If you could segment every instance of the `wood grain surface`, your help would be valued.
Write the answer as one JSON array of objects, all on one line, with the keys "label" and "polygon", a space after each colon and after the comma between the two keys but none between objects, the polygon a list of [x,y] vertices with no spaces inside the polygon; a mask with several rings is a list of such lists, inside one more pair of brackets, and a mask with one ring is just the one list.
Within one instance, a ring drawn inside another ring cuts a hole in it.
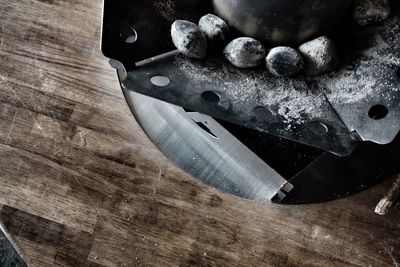
[{"label": "wood grain surface", "polygon": [[135,121],[124,100],[116,75],[100,52],[102,0],[0,0],[0,224],[30,266],[327,266],[400,266],[400,210],[395,210],[385,218],[373,214],[374,207],[389,186],[384,184],[352,197],[319,205],[295,206],[260,205],[220,193],[201,184],[172,165],[150,142]]}]

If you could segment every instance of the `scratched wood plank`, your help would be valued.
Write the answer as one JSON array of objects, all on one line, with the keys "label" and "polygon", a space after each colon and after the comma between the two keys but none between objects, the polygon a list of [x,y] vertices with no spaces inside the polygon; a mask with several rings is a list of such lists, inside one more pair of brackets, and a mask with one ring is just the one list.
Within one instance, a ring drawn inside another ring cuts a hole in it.
[{"label": "scratched wood plank", "polygon": [[30,264],[34,266],[46,266],[50,265],[54,263],[54,259],[56,255],[57,251],[55,248],[47,246],[46,244],[39,244],[38,242],[34,242],[24,238],[16,236],[15,238],[15,242],[21,245],[24,249],[25,257],[29,259]]},{"label": "scratched wood plank", "polygon": [[0,0],[0,223],[30,266],[273,266],[394,266],[400,262],[400,211],[396,210],[386,217],[378,217],[372,209],[390,183],[384,184],[368,191],[349,198],[317,205],[301,206],[260,205],[220,193],[199,183],[172,165],[150,142],[135,121],[124,100],[116,75],[100,52],[101,0],[28,0],[12,1]]}]

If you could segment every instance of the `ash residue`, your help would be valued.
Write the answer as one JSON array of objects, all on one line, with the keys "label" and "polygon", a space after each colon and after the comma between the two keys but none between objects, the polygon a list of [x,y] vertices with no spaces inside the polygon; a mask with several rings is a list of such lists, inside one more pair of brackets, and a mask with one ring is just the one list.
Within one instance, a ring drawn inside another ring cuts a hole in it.
[{"label": "ash residue", "polygon": [[358,59],[334,73],[316,78],[317,81],[325,91],[330,102],[334,105],[342,105],[365,102],[370,98],[385,93],[387,97],[391,97],[391,94],[399,91],[397,77],[394,76],[398,65],[400,67],[400,58],[393,49],[380,35],[376,34],[374,37],[373,44],[368,48],[358,52]]},{"label": "ash residue", "polygon": [[380,22],[385,20],[389,17],[391,9],[389,0],[355,0],[354,6],[355,6],[353,13],[353,17],[356,23],[360,25],[367,25],[373,23]]},{"label": "ash residue", "polygon": [[175,15],[176,5],[175,0],[159,0],[153,2],[155,9],[156,7],[156,12],[158,12],[161,16],[170,21],[177,19]]},{"label": "ash residue", "polygon": [[320,84],[327,89],[326,93],[330,102],[335,105],[336,104],[349,104],[358,102],[373,94],[377,85],[377,81],[373,78],[364,75],[366,70],[364,65],[359,65],[356,73],[353,67],[345,68],[339,71],[333,75],[322,78],[319,79]]},{"label": "ash residue", "polygon": [[[249,102],[261,106],[266,106],[277,115],[282,116],[285,123],[301,124],[310,119],[322,117],[323,113],[324,95],[317,90],[309,89],[310,85],[307,81],[301,79],[279,78],[273,76],[266,71],[256,70],[241,70],[216,60],[211,62],[203,63],[187,59],[183,57],[178,57],[175,63],[177,67],[192,79],[203,83],[206,89],[208,84],[212,88],[218,86],[220,92],[222,92],[231,100],[232,104]],[[244,110],[249,113],[254,106],[249,106],[249,110]]]}]

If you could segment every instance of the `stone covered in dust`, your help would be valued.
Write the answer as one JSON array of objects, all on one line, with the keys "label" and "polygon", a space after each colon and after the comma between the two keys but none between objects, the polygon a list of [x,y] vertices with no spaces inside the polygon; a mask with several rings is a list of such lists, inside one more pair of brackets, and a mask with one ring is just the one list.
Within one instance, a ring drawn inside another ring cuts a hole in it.
[{"label": "stone covered in dust", "polygon": [[295,75],[302,71],[304,67],[304,62],[302,57],[298,51],[290,47],[281,46],[271,49],[266,58],[266,65],[269,71],[273,74],[277,76],[286,77],[290,77]]},{"label": "stone covered in dust", "polygon": [[305,66],[305,73],[310,76],[317,76],[328,72],[334,70],[337,66],[339,61],[335,45],[329,38],[323,36],[303,44],[298,48],[304,60]]},{"label": "stone covered in dust", "polygon": [[354,3],[353,18],[356,23],[360,25],[366,25],[386,20],[389,16],[391,10],[389,0],[355,0]]},{"label": "stone covered in dust", "polygon": [[228,24],[222,19],[215,15],[211,14],[204,15],[199,21],[199,26],[200,28],[206,36],[208,43],[209,47],[213,49],[222,49],[227,43],[229,39],[230,30]]},{"label": "stone covered in dust", "polygon": [[239,68],[250,68],[255,67],[263,63],[267,53],[264,45],[260,42],[252,38],[246,37],[242,37],[236,39],[232,41],[225,47],[224,52],[225,58],[233,65]]},{"label": "stone covered in dust", "polygon": [[203,33],[197,25],[189,21],[181,20],[177,20],[172,24],[171,29],[171,34],[172,40],[177,49],[183,54],[188,57],[200,59],[205,58],[207,54],[207,42],[205,34]]}]

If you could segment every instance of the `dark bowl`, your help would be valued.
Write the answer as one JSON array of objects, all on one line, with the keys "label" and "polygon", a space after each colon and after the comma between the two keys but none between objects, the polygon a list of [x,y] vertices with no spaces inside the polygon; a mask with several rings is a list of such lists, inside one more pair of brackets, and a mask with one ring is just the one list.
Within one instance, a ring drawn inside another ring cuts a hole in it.
[{"label": "dark bowl", "polygon": [[301,43],[311,38],[319,33],[330,29],[336,24],[343,20],[352,0],[212,0],[216,13],[223,18],[233,27],[244,35],[277,44],[286,44]]}]

